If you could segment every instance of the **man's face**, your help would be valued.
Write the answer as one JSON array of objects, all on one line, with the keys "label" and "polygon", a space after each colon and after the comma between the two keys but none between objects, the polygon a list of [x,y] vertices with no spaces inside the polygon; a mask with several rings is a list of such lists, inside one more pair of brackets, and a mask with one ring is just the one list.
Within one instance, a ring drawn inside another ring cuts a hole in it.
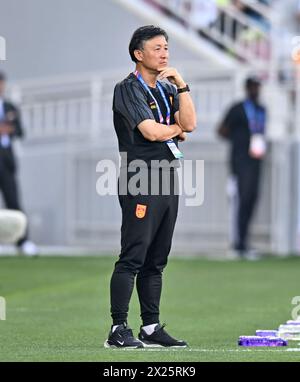
[{"label": "man's face", "polygon": [[144,46],[142,50],[137,50],[136,53],[139,60],[143,65],[145,67],[158,73],[158,68],[163,68],[168,66],[169,51],[168,50],[168,44],[164,36],[158,36],[144,42]]},{"label": "man's face", "polygon": [[4,95],[5,87],[5,81],[0,80],[0,97]]},{"label": "man's face", "polygon": [[254,101],[258,101],[260,96],[260,85],[258,84],[253,84],[249,86],[247,90],[247,94],[248,98],[249,98]]}]

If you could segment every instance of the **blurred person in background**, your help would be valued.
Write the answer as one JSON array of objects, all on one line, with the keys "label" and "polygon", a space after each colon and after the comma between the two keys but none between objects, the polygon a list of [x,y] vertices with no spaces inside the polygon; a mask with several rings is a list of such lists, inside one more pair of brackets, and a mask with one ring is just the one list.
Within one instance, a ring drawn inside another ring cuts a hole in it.
[{"label": "blurred person in background", "polygon": [[[0,187],[6,208],[12,210],[22,210],[19,200],[18,186],[16,176],[16,161],[13,149],[13,140],[16,138],[23,138],[23,131],[20,116],[20,112],[16,106],[4,99],[5,88],[6,84],[6,77],[4,73],[0,71]],[[19,251],[24,255],[33,256],[37,254],[37,248],[35,244],[28,240],[28,232],[25,232],[24,236],[18,240],[16,244]]]},{"label": "blurred person in background", "polygon": [[231,145],[230,168],[233,189],[236,190],[234,201],[234,227],[232,241],[233,250],[235,255],[241,258],[253,259],[258,258],[258,254],[249,245],[248,239],[249,231],[249,227],[258,198],[261,170],[261,166],[266,153],[265,131],[266,119],[266,111],[265,107],[261,105],[259,101],[261,86],[260,80],[256,77],[250,77],[245,81],[246,99],[233,105],[226,114],[218,130],[218,134],[229,141]]},{"label": "blurred person in background", "polygon": [[[242,12],[252,20],[259,24],[260,26],[266,30],[267,30],[271,27],[270,26],[268,22],[262,14],[257,11],[257,10],[250,6],[245,4],[243,1],[239,0],[232,0],[232,4],[240,11]],[[261,2],[261,4],[266,4],[262,2]]]},{"label": "blurred person in background", "polygon": [[188,2],[189,14],[189,23],[194,27],[201,29],[209,27],[213,23],[217,20],[218,15],[218,11],[217,6],[215,0],[191,0]]}]

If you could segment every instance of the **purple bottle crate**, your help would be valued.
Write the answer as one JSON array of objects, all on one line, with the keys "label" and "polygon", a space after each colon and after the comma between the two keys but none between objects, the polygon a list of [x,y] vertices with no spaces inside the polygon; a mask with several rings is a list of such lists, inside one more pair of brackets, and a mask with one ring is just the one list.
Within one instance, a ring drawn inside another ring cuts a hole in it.
[{"label": "purple bottle crate", "polygon": [[296,326],[299,325],[300,327],[300,321],[297,321],[289,320],[285,323],[288,325]]},{"label": "purple bottle crate", "polygon": [[277,337],[278,335],[278,331],[276,330],[256,330],[256,336],[263,337]]},{"label": "purple bottle crate", "polygon": [[288,341],[278,337],[269,337],[249,336],[240,336],[239,338],[238,345],[242,346],[263,347],[264,347],[288,346]]}]

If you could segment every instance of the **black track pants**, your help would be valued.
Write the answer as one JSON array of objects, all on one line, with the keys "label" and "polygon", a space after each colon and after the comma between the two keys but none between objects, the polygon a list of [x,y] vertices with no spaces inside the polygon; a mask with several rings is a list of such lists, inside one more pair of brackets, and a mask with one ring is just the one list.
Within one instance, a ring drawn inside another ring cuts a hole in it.
[{"label": "black track pants", "polygon": [[121,253],[115,267],[111,280],[111,313],[114,325],[126,322],[129,308],[129,304],[133,289],[136,274],[136,284],[141,310],[141,317],[144,325],[159,322],[159,309],[162,286],[162,272],[166,265],[171,246],[178,209],[178,196],[174,192],[177,175],[176,171],[171,171],[171,191],[169,195],[145,195],[118,195],[122,211],[121,246]]}]

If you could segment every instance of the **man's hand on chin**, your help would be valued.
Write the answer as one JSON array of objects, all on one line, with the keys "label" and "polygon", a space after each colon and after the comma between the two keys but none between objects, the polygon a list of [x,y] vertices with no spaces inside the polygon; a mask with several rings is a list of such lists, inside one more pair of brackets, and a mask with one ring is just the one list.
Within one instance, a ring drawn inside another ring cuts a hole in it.
[{"label": "man's hand on chin", "polygon": [[177,86],[177,88],[181,88],[186,86],[186,84],[182,77],[176,69],[171,67],[159,67],[158,70],[160,73],[158,76],[158,80],[168,79],[171,83]]}]

